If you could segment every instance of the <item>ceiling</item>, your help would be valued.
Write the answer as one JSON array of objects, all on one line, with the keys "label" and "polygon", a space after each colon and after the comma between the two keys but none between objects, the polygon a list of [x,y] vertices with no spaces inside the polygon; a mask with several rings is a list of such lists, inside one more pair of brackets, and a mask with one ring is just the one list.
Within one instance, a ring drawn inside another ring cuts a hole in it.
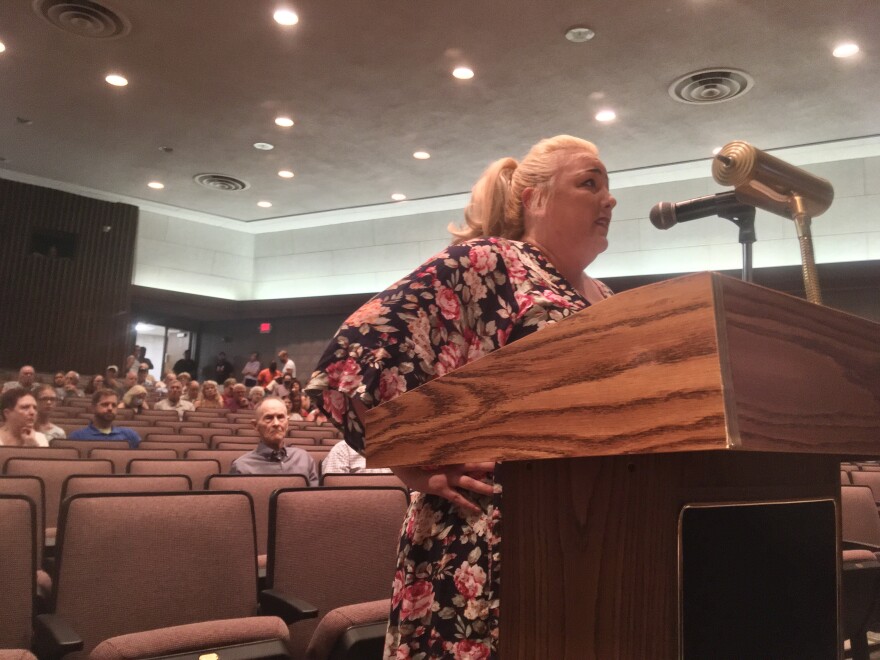
[{"label": "ceiling", "polygon": [[[740,138],[766,149],[880,134],[879,1],[775,0],[556,1],[494,0],[415,1],[289,0],[301,21],[283,28],[271,16],[284,0],[95,0],[125,22],[127,33],[116,38],[87,38],[52,25],[41,13],[55,15],[73,31],[96,28],[85,17],[101,11],[86,0],[3,0],[0,9],[0,131],[0,176],[24,175],[51,187],[54,182],[244,222],[336,209],[388,203],[396,191],[415,199],[463,193],[492,159],[505,155],[521,156],[537,139],[564,132],[596,141],[611,172],[707,158],[712,148]],[[672,101],[667,88],[680,75],[718,66],[744,70],[754,79],[754,88],[736,100],[698,106]],[[200,173],[219,173],[247,181],[249,188],[235,193],[201,187],[192,178]],[[567,27],[587,25],[597,34],[591,42],[576,44],[563,38]],[[832,47],[845,39],[857,42],[863,50],[849,60],[831,57]],[[472,67],[476,77],[463,82],[449,75],[458,64]],[[128,87],[110,87],[103,78],[114,71],[128,77]],[[603,125],[593,115],[607,107],[616,110],[617,120]],[[273,122],[279,114],[293,117],[295,126],[281,129]],[[254,149],[255,141],[275,144],[271,152]],[[414,160],[417,149],[431,152],[430,160]],[[149,180],[165,183],[163,191],[147,188]],[[293,180],[278,177],[281,168],[295,172]],[[258,208],[260,200],[272,201],[272,208]]]}]

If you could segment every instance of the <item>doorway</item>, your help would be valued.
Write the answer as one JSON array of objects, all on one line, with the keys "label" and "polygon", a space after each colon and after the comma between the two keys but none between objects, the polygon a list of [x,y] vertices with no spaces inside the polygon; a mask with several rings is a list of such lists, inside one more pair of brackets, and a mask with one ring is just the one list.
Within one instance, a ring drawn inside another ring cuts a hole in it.
[{"label": "doorway", "polygon": [[[184,351],[189,350],[195,352],[196,334],[190,330],[171,327],[143,322],[138,322],[135,326],[135,341],[137,345],[146,348],[146,357],[151,360],[153,367],[149,372],[156,380],[161,380],[164,374],[171,369],[176,362],[184,357]],[[192,374],[193,378],[197,378],[197,374]]]}]

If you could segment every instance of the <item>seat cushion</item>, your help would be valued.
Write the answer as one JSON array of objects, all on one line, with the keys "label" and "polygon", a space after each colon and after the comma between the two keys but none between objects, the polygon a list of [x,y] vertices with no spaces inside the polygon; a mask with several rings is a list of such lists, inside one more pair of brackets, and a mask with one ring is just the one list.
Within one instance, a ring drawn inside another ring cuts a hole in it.
[{"label": "seat cushion", "polygon": [[333,650],[339,637],[351,626],[379,622],[388,620],[391,606],[390,598],[340,607],[328,612],[319,623],[313,634],[306,651],[306,659],[311,660],[317,660],[327,658]]},{"label": "seat cushion", "polygon": [[89,656],[91,660],[133,660],[177,653],[184,653],[238,644],[276,639],[289,643],[289,632],[285,623],[278,617],[249,617],[237,619],[216,620],[165,628],[118,636],[104,641],[94,648]]}]

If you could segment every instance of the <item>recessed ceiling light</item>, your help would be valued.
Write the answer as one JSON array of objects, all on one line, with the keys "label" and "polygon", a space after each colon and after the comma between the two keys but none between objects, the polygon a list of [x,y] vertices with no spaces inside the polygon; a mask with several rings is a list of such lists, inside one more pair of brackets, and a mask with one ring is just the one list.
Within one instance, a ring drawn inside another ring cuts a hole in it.
[{"label": "recessed ceiling light", "polygon": [[402,201],[406,199],[406,195],[405,195],[401,193],[395,193],[391,195],[391,199],[395,201]]},{"label": "recessed ceiling light", "polygon": [[298,16],[292,9],[282,8],[275,11],[273,15],[274,20],[281,25],[288,26],[297,24],[299,20]]},{"label": "recessed ceiling light", "polygon": [[253,144],[254,148],[260,150],[264,150],[266,151],[274,149],[274,145],[268,143],[262,142],[258,142]]},{"label": "recessed ceiling light", "polygon": [[292,171],[286,170],[282,170],[278,172],[278,176],[284,178],[292,178],[294,177],[294,173]]},{"label": "recessed ceiling light", "polygon": [[595,115],[595,119],[600,122],[610,122],[616,119],[616,114],[613,110],[607,109],[599,112]]},{"label": "recessed ceiling light", "polygon": [[425,151],[417,151],[413,153],[413,157],[416,159],[425,160],[431,158],[430,153],[429,153]]},{"label": "recessed ceiling light", "polygon": [[294,122],[291,118],[283,116],[279,116],[274,120],[276,125],[283,127],[290,127],[294,125]]},{"label": "recessed ceiling light", "polygon": [[837,58],[845,58],[853,56],[859,52],[859,46],[854,43],[850,42],[840,44],[835,47],[832,52],[833,56]]},{"label": "recessed ceiling light", "polygon": [[110,84],[114,86],[122,87],[128,85],[128,80],[121,75],[117,74],[110,74],[105,77],[105,81]]},{"label": "recessed ceiling light", "polygon": [[595,32],[591,29],[584,26],[575,26],[568,29],[565,33],[565,38],[571,42],[576,43],[583,43],[592,40],[595,36]]},{"label": "recessed ceiling light", "polygon": [[712,154],[714,155],[717,155],[722,149],[722,147],[718,146],[720,147],[716,147],[712,150]]},{"label": "recessed ceiling light", "polygon": [[262,208],[268,208],[272,207],[272,203],[268,201],[259,201],[256,205]]},{"label": "recessed ceiling light", "polygon": [[161,190],[159,189],[164,189],[164,184],[160,182],[156,181],[152,181],[147,184],[151,189]]},{"label": "recessed ceiling light", "polygon": [[463,80],[467,80],[473,78],[474,74],[473,70],[467,67],[460,66],[454,69],[452,74],[455,78]]},{"label": "recessed ceiling light", "polygon": [[4,52],[6,49],[5,45],[1,40],[0,42],[0,53]]}]

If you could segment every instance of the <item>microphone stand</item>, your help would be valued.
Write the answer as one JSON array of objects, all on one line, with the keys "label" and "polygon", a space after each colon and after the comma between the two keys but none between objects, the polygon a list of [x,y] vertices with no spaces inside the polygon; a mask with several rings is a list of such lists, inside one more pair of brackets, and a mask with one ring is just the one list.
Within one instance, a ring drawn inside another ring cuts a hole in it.
[{"label": "microphone stand", "polygon": [[740,229],[738,239],[742,247],[743,262],[742,269],[742,281],[753,282],[752,257],[752,246],[756,240],[755,221],[756,210],[754,206],[743,204],[722,212],[718,212],[718,216],[731,221]]},{"label": "microphone stand", "polygon": [[823,304],[819,283],[818,275],[813,248],[811,232],[811,217],[807,212],[803,198],[798,193],[793,193],[790,198],[791,217],[796,226],[801,254],[802,268],[802,276],[808,301],[819,305]]}]

